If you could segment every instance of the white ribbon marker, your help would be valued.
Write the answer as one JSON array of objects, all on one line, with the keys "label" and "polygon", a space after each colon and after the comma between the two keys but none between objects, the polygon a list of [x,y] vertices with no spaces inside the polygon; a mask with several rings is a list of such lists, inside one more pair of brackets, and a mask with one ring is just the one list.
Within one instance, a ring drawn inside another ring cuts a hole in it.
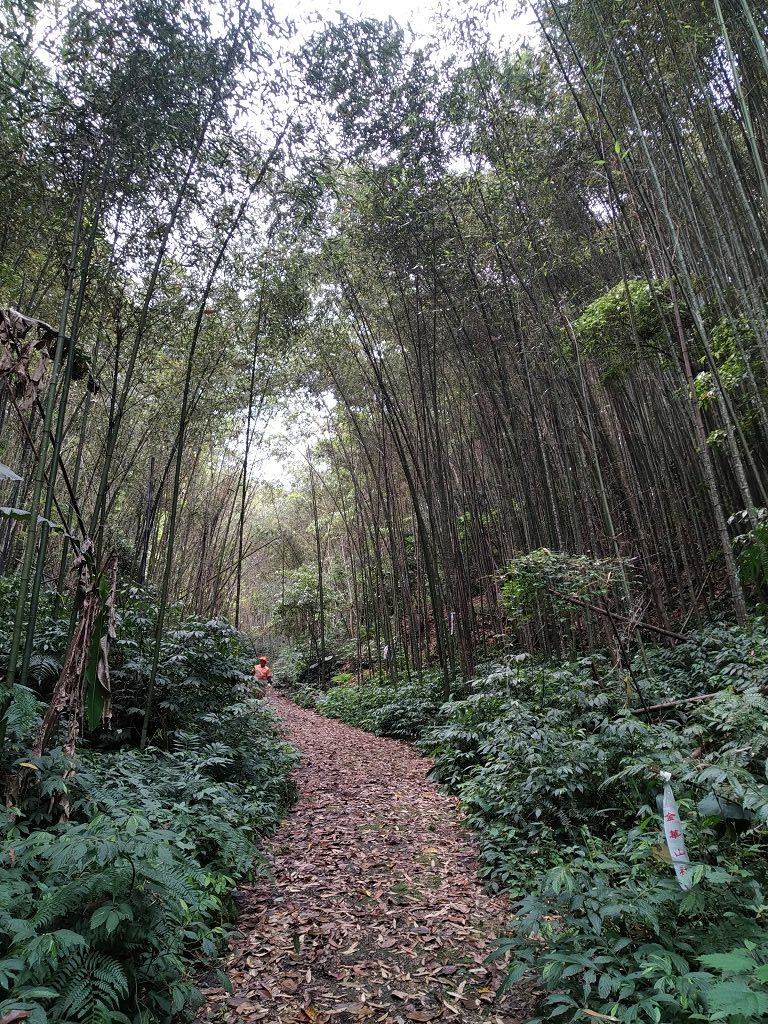
[{"label": "white ribbon marker", "polygon": [[678,883],[683,890],[689,889],[692,883],[691,874],[691,868],[685,844],[683,830],[677,806],[670,783],[672,778],[671,773],[664,771],[660,775],[665,784],[663,793],[662,814],[662,821],[667,844],[674,867]]}]

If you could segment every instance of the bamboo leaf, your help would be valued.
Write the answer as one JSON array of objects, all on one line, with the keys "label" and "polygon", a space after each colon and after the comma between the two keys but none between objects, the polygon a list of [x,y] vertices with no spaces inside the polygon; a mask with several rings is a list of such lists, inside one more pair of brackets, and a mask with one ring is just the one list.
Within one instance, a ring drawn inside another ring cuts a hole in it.
[{"label": "bamboo leaf", "polygon": [[13,482],[21,482],[23,478],[19,476],[7,466],[1,463],[0,464],[0,481],[6,480]]},{"label": "bamboo leaf", "polygon": [[[10,519],[21,522],[28,522],[32,516],[29,510],[6,506],[0,506],[0,518]],[[53,521],[42,516],[38,516],[37,519],[38,524],[47,524],[51,530],[58,531],[63,531],[63,527]]]}]

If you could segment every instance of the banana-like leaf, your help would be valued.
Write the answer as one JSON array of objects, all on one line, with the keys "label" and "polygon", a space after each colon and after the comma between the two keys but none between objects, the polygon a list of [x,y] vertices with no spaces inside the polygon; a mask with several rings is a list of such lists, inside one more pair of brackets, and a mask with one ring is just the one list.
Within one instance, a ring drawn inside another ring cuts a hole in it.
[{"label": "banana-like leaf", "polygon": [[85,673],[86,688],[85,715],[89,730],[93,730],[100,724],[104,705],[104,698],[98,679],[98,665],[101,649],[101,642],[104,630],[104,606],[102,593],[101,611],[99,611],[91,641]]},{"label": "banana-like leaf", "polygon": [[1,463],[0,464],[0,481],[22,482],[22,478],[7,466]]},{"label": "banana-like leaf", "polygon": [[[21,522],[28,522],[31,518],[31,512],[28,510],[7,506],[0,506],[0,518],[11,519]],[[38,525],[42,523],[47,524],[51,530],[62,531],[62,526],[42,516],[37,516]]]},{"label": "banana-like leaf", "polygon": [[98,584],[100,600],[100,608],[96,621],[89,650],[85,676],[86,687],[85,716],[89,729],[93,730],[101,724],[109,725],[111,697],[111,691],[108,660],[108,651],[110,640],[114,638],[114,592],[116,573],[114,569],[110,571],[102,571]]}]

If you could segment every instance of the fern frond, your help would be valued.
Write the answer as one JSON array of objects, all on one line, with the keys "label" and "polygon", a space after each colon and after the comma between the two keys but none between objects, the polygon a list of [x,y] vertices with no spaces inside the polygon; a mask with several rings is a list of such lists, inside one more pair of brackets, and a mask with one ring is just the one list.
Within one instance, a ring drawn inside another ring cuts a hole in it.
[{"label": "fern frond", "polygon": [[[105,1020],[103,1015],[117,1008],[121,1000],[128,996],[129,986],[125,972],[119,962],[101,952],[88,951],[70,958],[60,969],[59,977],[65,980],[65,987],[51,1011],[52,1020],[65,1020],[71,1016],[80,1020],[89,1019],[97,1004],[102,1004],[101,1019]],[[105,1019],[112,1021],[111,1016]]]}]

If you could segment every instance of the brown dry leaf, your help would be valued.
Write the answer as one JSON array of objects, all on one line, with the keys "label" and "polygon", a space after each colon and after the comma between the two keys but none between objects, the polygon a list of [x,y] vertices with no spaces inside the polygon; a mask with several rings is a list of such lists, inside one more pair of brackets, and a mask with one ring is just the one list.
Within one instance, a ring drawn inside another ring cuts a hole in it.
[{"label": "brown dry leaf", "polygon": [[[495,938],[505,933],[509,907],[502,897],[487,895],[477,878],[477,858],[468,833],[459,823],[455,799],[444,795],[425,778],[431,764],[405,743],[374,737],[301,708],[273,693],[267,698],[282,719],[286,737],[300,749],[303,759],[295,775],[301,798],[268,847],[270,875],[238,887],[239,935],[223,965],[241,1002],[230,1003],[211,992],[199,1018],[214,1024],[233,1024],[256,1019],[278,1024],[372,1021],[382,1024],[437,1021],[440,1017],[461,1024],[518,1024],[533,1016],[534,994],[520,986],[500,997],[495,994],[505,975],[504,963],[485,964]],[[447,984],[452,988],[443,1005],[434,1005]]]},{"label": "brown dry leaf", "polygon": [[375,1012],[371,1006],[362,1003],[348,1004],[338,1008],[342,1010],[353,1017],[361,1019],[373,1016]]},{"label": "brown dry leaf", "polygon": [[27,1018],[29,1015],[29,1011],[17,1009],[16,1010],[12,1010],[0,1017],[0,1024],[14,1024],[14,1022]]}]

